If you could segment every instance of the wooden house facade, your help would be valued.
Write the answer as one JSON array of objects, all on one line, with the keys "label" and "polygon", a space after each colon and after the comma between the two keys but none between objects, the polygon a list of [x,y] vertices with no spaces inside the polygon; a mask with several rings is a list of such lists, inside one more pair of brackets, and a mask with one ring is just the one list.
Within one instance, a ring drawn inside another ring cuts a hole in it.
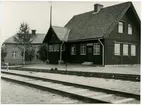
[{"label": "wooden house facade", "polygon": [[92,62],[93,64],[102,65],[126,64],[139,64],[140,62],[140,20],[131,2],[127,2],[125,3],[103,8],[103,6],[99,4],[95,4],[94,6],[94,10],[92,11],[77,15],[76,15],[63,27],[53,26],[51,25],[43,41],[43,43],[48,45],[48,56],[47,60],[52,64],[65,63],[77,63]]}]

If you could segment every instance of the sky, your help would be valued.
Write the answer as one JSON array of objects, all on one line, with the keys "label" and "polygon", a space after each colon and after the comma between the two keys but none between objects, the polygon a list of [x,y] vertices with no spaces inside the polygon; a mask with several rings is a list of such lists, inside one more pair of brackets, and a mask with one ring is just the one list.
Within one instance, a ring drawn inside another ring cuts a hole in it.
[{"label": "sky", "polygon": [[[12,36],[18,32],[20,25],[22,22],[26,22],[29,25],[30,29],[34,29],[37,30],[37,33],[42,33],[46,34],[49,28],[50,22],[50,8],[51,2],[47,1],[3,1],[1,2],[0,3],[0,19],[2,20],[0,23],[0,34],[1,44],[8,38]],[[75,15],[93,10],[95,2],[103,5],[105,7],[113,5],[124,2],[124,0],[122,1],[117,2],[103,1],[105,2],[95,0],[95,1],[52,1],[52,25],[57,26],[62,26],[62,27]],[[139,1],[132,1],[133,4],[140,18],[141,14],[141,2]]]}]

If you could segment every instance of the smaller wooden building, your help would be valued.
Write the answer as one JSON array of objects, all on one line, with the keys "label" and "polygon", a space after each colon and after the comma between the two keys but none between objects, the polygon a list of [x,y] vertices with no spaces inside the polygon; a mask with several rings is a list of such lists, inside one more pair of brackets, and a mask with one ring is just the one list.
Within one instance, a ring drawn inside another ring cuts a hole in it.
[{"label": "smaller wooden building", "polygon": [[91,62],[98,65],[102,65],[123,64],[139,64],[140,62],[140,20],[136,12],[132,3],[133,2],[126,2],[121,4],[115,5],[108,7],[103,8],[103,6],[99,4],[95,4],[94,6],[94,10],[82,14],[76,15],[64,26],[66,27],[50,26],[50,27],[43,41],[43,43],[48,45],[48,56],[47,60],[49,60],[49,63],[54,64],[65,62],[74,63],[78,63]]}]

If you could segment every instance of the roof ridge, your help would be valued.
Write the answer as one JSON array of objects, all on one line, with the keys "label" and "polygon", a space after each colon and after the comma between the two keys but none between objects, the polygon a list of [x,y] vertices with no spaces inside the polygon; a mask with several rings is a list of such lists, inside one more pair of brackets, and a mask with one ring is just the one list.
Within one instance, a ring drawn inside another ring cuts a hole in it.
[{"label": "roof ridge", "polygon": [[[120,5],[129,3],[130,4],[133,2],[122,2],[124,3],[120,3],[106,7],[102,8],[103,9],[109,8]],[[92,12],[94,11],[92,10],[90,11],[89,11],[75,15],[73,16],[77,16],[85,14]]]},{"label": "roof ridge", "polygon": [[50,26],[53,27],[64,28],[69,29],[67,27],[57,26]]},{"label": "roof ridge", "polygon": [[104,9],[112,7],[117,6],[124,4],[128,4],[127,3],[131,4],[133,2],[122,2],[124,3],[120,3],[113,5],[102,8]]}]

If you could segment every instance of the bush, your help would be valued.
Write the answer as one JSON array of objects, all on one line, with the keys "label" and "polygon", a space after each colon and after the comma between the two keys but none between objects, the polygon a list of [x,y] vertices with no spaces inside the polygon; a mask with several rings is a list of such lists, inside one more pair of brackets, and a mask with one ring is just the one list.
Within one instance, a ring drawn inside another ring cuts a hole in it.
[{"label": "bush", "polygon": [[44,63],[47,59],[47,52],[48,54],[47,50],[47,46],[45,45],[44,45],[40,46],[40,47],[37,53],[38,53],[37,59],[38,57],[38,59],[43,61]]}]

